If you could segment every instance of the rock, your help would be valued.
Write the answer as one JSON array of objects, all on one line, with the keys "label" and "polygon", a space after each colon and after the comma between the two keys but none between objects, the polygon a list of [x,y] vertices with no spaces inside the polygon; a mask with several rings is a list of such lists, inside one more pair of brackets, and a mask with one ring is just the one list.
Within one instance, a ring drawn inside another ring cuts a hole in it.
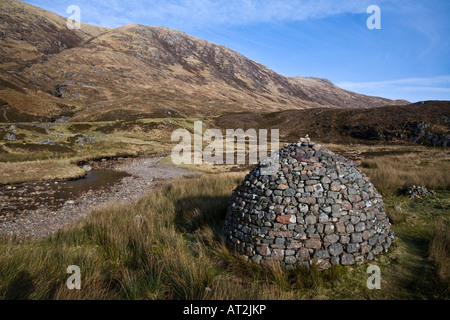
[{"label": "rock", "polygon": [[326,250],[317,250],[314,254],[313,258],[323,259],[330,258],[329,252]]},{"label": "rock", "polygon": [[282,190],[282,191],[287,189],[290,187],[287,185],[283,184],[279,184],[277,187],[278,190]]},{"label": "rock", "polygon": [[341,264],[344,265],[350,265],[354,264],[354,256],[351,254],[344,254],[346,253],[342,254],[341,259]]},{"label": "rock", "polygon": [[4,139],[8,141],[17,141],[17,136],[13,133],[7,133],[4,135]]},{"label": "rock", "polygon": [[285,215],[281,216],[277,216],[276,221],[283,224],[292,224],[296,223],[297,219],[295,215]]},{"label": "rock", "polygon": [[85,165],[81,168],[87,172],[90,172],[92,169],[93,168],[88,165]]},{"label": "rock", "polygon": [[284,250],[280,249],[273,249],[273,253],[272,256],[274,260],[282,261],[284,258]]},{"label": "rock", "polygon": [[331,191],[335,191],[336,192],[341,190],[341,186],[339,182],[334,181],[334,182],[331,183],[330,189]]},{"label": "rock", "polygon": [[285,190],[284,189],[283,196],[287,197],[291,197],[295,195],[296,193],[296,192],[293,188],[289,188]]},{"label": "rock", "polygon": [[296,256],[299,261],[308,261],[310,258],[310,254],[308,249],[306,248],[300,248],[297,253]]},{"label": "rock", "polygon": [[339,243],[335,243],[330,246],[329,245],[328,251],[331,255],[335,257],[338,256],[343,253],[343,246]]},{"label": "rock", "polygon": [[317,250],[321,248],[322,244],[320,240],[312,239],[309,239],[305,240],[304,244],[306,248],[316,249]]},{"label": "rock", "polygon": [[413,185],[409,187],[408,187],[406,191],[406,194],[409,195],[411,199],[416,198],[422,198],[428,196],[430,196],[434,194],[434,191],[430,189],[426,189],[426,188],[422,186],[417,186]]},{"label": "rock", "polygon": [[366,227],[364,222],[360,222],[355,225],[355,230],[356,232],[360,232],[364,231]]},{"label": "rock", "polygon": [[334,243],[338,241],[339,241],[340,238],[339,235],[332,233],[334,234],[329,234],[324,237],[324,242],[327,243]]},{"label": "rock", "polygon": [[329,216],[327,214],[323,213],[321,213],[320,215],[319,213],[318,219],[319,223],[321,223],[328,222],[329,220]]},{"label": "rock", "polygon": [[44,139],[46,140],[39,141],[38,144],[43,145],[54,145],[56,144],[54,140],[50,139]]}]

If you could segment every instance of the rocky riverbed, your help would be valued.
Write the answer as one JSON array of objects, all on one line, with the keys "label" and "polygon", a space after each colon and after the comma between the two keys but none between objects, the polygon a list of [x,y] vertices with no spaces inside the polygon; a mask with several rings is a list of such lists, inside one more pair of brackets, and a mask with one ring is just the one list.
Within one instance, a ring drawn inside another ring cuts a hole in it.
[{"label": "rocky riverbed", "polygon": [[177,177],[195,174],[190,171],[160,164],[163,157],[138,157],[138,158],[107,160],[91,162],[84,164],[93,169],[93,173],[97,174],[101,173],[103,180],[109,173],[110,179],[98,185],[90,183],[88,178],[86,182],[81,181],[73,191],[64,184],[71,183],[66,181],[38,182],[9,186],[2,186],[0,192],[1,213],[0,218],[0,234],[36,239],[48,236],[64,226],[77,221],[99,207],[111,204],[126,204],[137,200],[157,186]]}]

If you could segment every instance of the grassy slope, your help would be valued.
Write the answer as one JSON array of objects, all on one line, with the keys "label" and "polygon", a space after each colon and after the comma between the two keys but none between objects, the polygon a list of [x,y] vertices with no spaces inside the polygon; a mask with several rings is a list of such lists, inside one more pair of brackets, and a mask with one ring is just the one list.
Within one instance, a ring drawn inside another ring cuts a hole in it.
[{"label": "grassy slope", "polygon": [[[96,212],[76,225],[61,231],[47,239],[32,243],[17,240],[0,242],[0,268],[3,281],[0,285],[0,297],[6,299],[20,298],[43,299],[323,299],[423,299],[448,297],[448,284],[442,276],[448,273],[448,264],[437,268],[436,261],[428,256],[429,241],[436,219],[441,219],[443,225],[448,226],[450,221],[448,216],[450,196],[449,191],[440,191],[432,198],[411,200],[397,195],[386,197],[387,211],[394,223],[393,229],[397,237],[395,244],[388,255],[382,255],[377,263],[381,270],[382,279],[381,290],[369,290],[366,286],[366,265],[345,268],[339,267],[320,272],[316,270],[288,272],[275,268],[267,270],[246,262],[230,253],[223,245],[219,236],[230,192],[243,177],[244,173],[206,175],[201,178],[179,180],[148,195],[134,206],[105,208]],[[66,269],[70,265],[79,265],[82,273],[82,290],[70,291],[65,287]],[[444,257],[448,256],[448,241],[444,246]],[[398,204],[402,210],[396,211],[392,208]]]}]

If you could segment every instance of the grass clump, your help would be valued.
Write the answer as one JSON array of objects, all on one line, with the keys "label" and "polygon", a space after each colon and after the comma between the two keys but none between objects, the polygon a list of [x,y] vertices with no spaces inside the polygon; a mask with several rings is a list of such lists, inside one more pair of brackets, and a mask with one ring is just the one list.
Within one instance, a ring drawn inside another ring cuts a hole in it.
[{"label": "grass clump", "polygon": [[439,296],[443,298],[449,296],[450,292],[450,224],[441,220],[437,220],[432,231],[428,250],[430,258],[434,260],[437,266],[436,271],[436,277],[437,287],[439,291]]}]

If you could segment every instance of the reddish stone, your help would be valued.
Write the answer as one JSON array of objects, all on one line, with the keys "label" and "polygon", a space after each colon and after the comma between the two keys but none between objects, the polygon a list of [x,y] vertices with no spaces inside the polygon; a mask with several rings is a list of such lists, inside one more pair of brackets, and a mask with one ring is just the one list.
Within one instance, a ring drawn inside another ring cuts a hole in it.
[{"label": "reddish stone", "polygon": [[279,190],[285,190],[289,188],[289,186],[283,184],[279,184],[277,188]]},{"label": "reddish stone", "polygon": [[370,247],[366,245],[365,245],[361,247],[361,253],[364,254],[368,253],[370,251]]},{"label": "reddish stone", "polygon": [[273,249],[272,257],[274,261],[275,260],[280,261],[284,259],[284,251],[285,253],[284,249]]},{"label": "reddish stone", "polygon": [[369,230],[365,230],[362,235],[362,237],[364,241],[369,239],[371,235],[370,231]]},{"label": "reddish stone", "polygon": [[319,162],[315,163],[312,165],[315,167],[319,167],[319,168],[323,167],[323,164]]},{"label": "reddish stone", "polygon": [[320,240],[312,239],[307,239],[304,244],[306,248],[316,249],[317,250],[321,248],[322,244]]},{"label": "reddish stone", "polygon": [[269,235],[271,236],[280,237],[288,238],[292,237],[293,233],[293,231],[269,231]]},{"label": "reddish stone", "polygon": [[339,183],[337,182],[332,182],[331,187],[330,185],[330,190],[336,192],[341,190],[341,187]]},{"label": "reddish stone", "polygon": [[335,224],[336,232],[341,233],[345,233],[345,224],[342,222],[338,222]]},{"label": "reddish stone", "polygon": [[259,245],[261,246],[257,246],[257,253],[263,256],[267,256],[270,255],[271,252],[268,246],[269,245]]},{"label": "reddish stone", "polygon": [[352,205],[348,200],[347,202],[346,200],[342,202],[342,210],[347,211],[351,210],[352,209]]},{"label": "reddish stone", "polygon": [[277,216],[276,221],[283,224],[291,224],[296,223],[296,216],[294,215],[284,215],[280,216]]},{"label": "reddish stone", "polygon": [[310,258],[309,250],[306,248],[300,248],[297,253],[296,256],[300,261],[308,261]]},{"label": "reddish stone", "polygon": [[304,245],[301,242],[292,240],[290,241],[289,242],[286,247],[288,249],[297,249],[302,247]]}]

